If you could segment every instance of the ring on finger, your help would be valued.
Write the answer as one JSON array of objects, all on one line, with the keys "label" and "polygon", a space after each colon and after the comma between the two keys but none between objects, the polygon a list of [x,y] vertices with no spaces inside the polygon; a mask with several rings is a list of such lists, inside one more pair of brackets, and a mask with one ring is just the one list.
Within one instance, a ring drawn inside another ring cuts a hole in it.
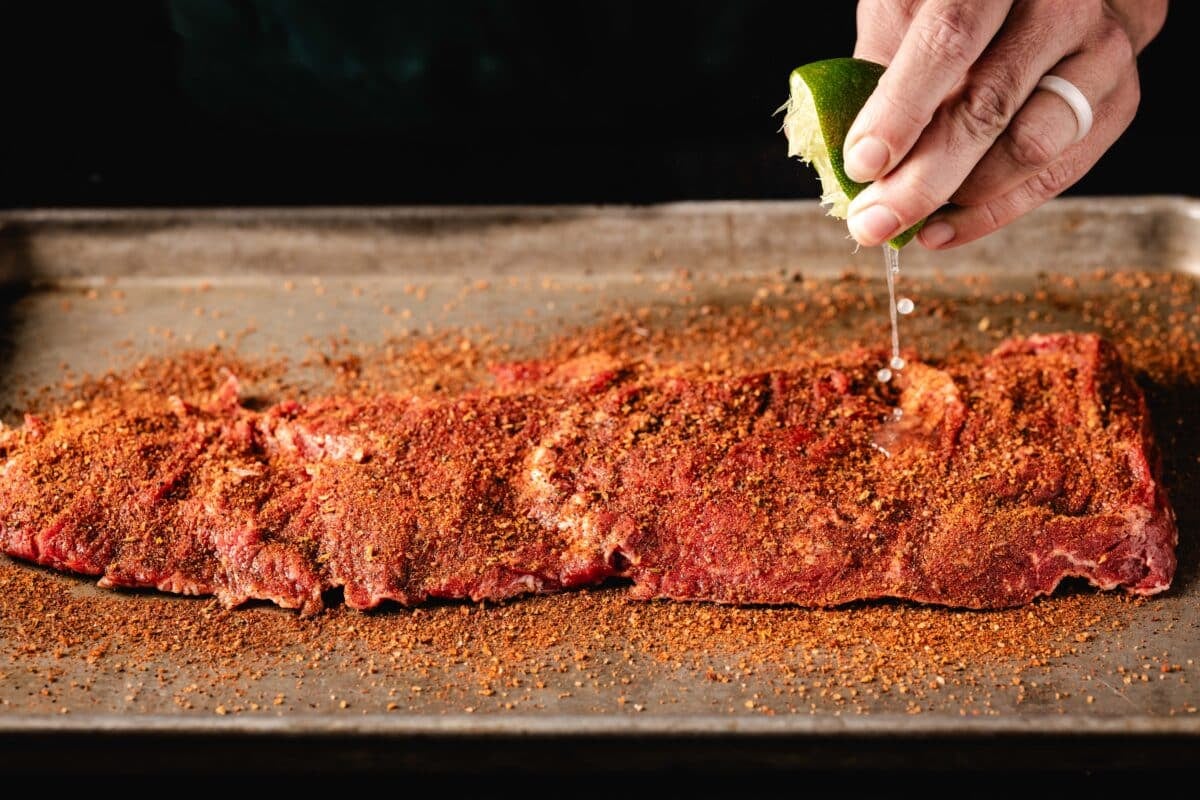
[{"label": "ring on finger", "polygon": [[1084,94],[1073,83],[1059,76],[1049,74],[1042,77],[1038,83],[1037,88],[1047,90],[1060,97],[1070,108],[1075,116],[1077,127],[1075,136],[1071,144],[1077,143],[1085,137],[1091,129],[1094,117],[1091,105]]}]

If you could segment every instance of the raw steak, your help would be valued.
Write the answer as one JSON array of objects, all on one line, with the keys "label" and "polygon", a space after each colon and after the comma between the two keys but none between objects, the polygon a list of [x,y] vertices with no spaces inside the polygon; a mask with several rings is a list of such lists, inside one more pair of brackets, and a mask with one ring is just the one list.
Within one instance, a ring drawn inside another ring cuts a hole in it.
[{"label": "raw steak", "polygon": [[349,606],[368,609],[387,599],[411,606],[431,598],[501,599],[627,578],[633,597],[825,606],[886,596],[976,609],[1017,605],[1051,592],[1067,576],[1081,576],[1100,588],[1151,594],[1168,588],[1174,569],[1177,532],[1163,489],[1143,397],[1111,347],[1096,336],[1067,334],[1008,341],[994,352],[941,369],[914,362],[892,386],[877,383],[870,354],[856,351],[784,371],[714,377],[687,365],[666,369],[594,355],[560,363],[513,363],[496,369],[496,383],[450,400],[388,395],[365,401],[333,396],[303,405],[288,401],[257,413],[239,405],[235,378],[199,403],[141,393],[76,405],[0,434],[0,550],[61,570],[100,575],[101,586],[151,587],[184,594],[214,594],[231,606],[256,598],[314,613],[339,586]]}]

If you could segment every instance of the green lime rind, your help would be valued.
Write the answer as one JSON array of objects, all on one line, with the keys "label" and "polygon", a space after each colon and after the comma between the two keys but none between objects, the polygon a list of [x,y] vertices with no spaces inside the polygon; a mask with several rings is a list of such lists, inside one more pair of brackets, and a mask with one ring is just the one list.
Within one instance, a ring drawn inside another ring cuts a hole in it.
[{"label": "green lime rind", "polygon": [[924,218],[908,229],[889,240],[889,245],[898,250],[902,248],[912,240],[919,232],[925,223]]},{"label": "green lime rind", "polygon": [[823,139],[829,146],[828,153],[833,170],[843,191],[851,201],[869,184],[852,181],[845,172],[842,145],[859,111],[870,96],[884,70],[883,66],[866,60],[851,58],[836,58],[811,63],[794,69],[792,75],[804,82],[813,96]]},{"label": "green lime rind", "polygon": [[[844,171],[843,143],[860,110],[874,90],[886,67],[874,62],[853,58],[834,58],[810,63],[794,69],[790,79],[803,81],[812,97],[832,171],[842,191],[848,200],[852,200],[870,184],[853,181]],[[889,244],[898,250],[910,242],[924,224],[923,220],[890,240]]]}]

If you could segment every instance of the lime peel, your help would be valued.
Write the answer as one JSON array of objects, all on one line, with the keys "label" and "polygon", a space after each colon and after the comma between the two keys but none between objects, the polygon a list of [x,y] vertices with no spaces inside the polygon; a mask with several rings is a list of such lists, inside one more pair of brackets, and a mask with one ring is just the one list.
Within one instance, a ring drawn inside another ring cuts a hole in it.
[{"label": "lime peel", "polygon": [[[816,169],[822,188],[821,203],[834,218],[846,219],[851,201],[869,184],[854,181],[844,172],[843,145],[848,131],[858,113],[874,89],[885,68],[873,62],[852,58],[839,58],[815,62],[796,68],[791,74],[789,82],[789,99],[780,110],[785,112],[782,128],[788,142],[788,157],[797,156]],[[896,249],[903,247],[921,229],[922,221],[890,240],[889,244]]]}]

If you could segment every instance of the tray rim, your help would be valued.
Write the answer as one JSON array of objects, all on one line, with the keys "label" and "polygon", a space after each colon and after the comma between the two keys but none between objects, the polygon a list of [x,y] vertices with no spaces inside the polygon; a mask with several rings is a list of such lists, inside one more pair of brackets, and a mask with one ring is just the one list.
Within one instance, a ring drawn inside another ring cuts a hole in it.
[{"label": "tray rim", "polygon": [[[684,268],[697,274],[757,275],[782,269],[832,277],[849,269],[873,269],[879,257],[874,248],[857,248],[841,222],[829,218],[816,200],[681,201],[650,205],[381,206],[194,208],[49,208],[0,211],[0,285],[37,285],[100,276],[115,279],[244,275],[264,280],[274,277],[443,277],[456,274],[502,277],[533,273],[576,278],[582,275],[668,274]],[[944,252],[906,247],[906,272],[927,277],[1001,265],[1005,274],[1132,268],[1200,274],[1200,197],[1153,195],[1055,199],[989,237]]]},{"label": "tray rim", "polygon": [[[309,223],[323,219],[334,221],[368,221],[467,217],[577,218],[582,215],[611,216],[719,215],[734,212],[793,212],[801,208],[826,216],[818,201],[809,199],[779,200],[734,199],[707,201],[676,201],[653,204],[563,204],[559,205],[513,204],[449,205],[243,206],[233,207],[209,206],[159,207],[121,206],[109,208],[83,207],[44,207],[0,210],[0,225],[19,223],[169,222],[178,220],[224,222],[296,221]],[[1031,213],[1060,211],[1081,212],[1101,210],[1125,215],[1170,212],[1181,212],[1200,223],[1200,195],[1157,194],[1141,195],[1076,196],[1055,198]]]},{"label": "tray rim", "polygon": [[363,736],[485,737],[536,736],[609,737],[622,736],[710,738],[727,736],[794,737],[855,737],[926,736],[983,737],[1010,736],[1099,737],[1140,735],[1200,737],[1200,714],[1175,715],[1083,716],[1041,714],[1026,716],[963,717],[933,712],[920,715],[899,714],[781,715],[775,717],[672,713],[659,715],[609,714],[555,714],[461,713],[433,716],[395,712],[376,712],[352,718],[305,713],[264,716],[190,716],[186,714],[93,714],[74,712],[67,716],[20,714],[0,717],[0,734],[101,732],[111,734],[182,733],[212,735],[244,734],[302,736],[344,735]]}]

